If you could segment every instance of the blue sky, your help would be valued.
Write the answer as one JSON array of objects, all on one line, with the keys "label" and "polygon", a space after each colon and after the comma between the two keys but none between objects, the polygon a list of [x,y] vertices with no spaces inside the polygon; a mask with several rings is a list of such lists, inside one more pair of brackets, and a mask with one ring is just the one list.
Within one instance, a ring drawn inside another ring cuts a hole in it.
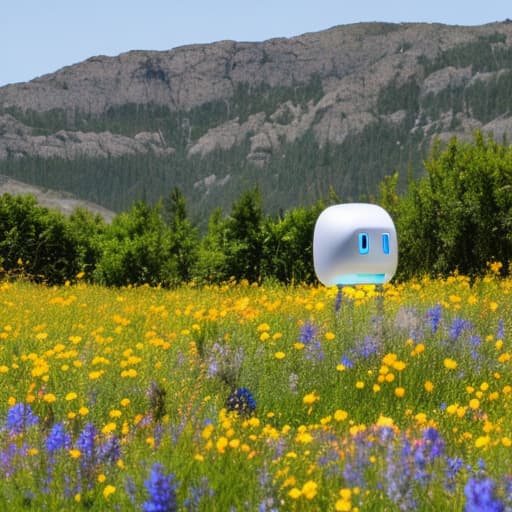
[{"label": "blue sky", "polygon": [[512,18],[512,6],[509,0],[306,0],[257,0],[250,2],[243,0],[51,0],[2,0],[0,19],[0,85],[28,80],[97,55],[114,55],[134,49],[164,50],[187,44],[206,43],[227,39],[239,41],[260,41],[274,37],[288,37],[326,29],[334,26],[366,21],[409,22],[433,22],[462,25],[477,25]]}]

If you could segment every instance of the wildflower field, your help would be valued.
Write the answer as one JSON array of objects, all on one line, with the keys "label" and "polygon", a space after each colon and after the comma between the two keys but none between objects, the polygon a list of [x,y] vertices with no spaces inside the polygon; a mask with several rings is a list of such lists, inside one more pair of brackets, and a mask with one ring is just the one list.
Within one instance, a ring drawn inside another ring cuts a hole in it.
[{"label": "wildflower field", "polygon": [[383,287],[333,288],[241,283],[199,288],[191,286],[170,290],[146,287],[111,289],[84,284],[80,280],[58,288],[19,282],[0,282],[0,502],[13,510],[143,510],[147,511],[394,510],[512,510],[512,278],[499,278],[493,272],[473,282],[463,276],[413,281]]}]

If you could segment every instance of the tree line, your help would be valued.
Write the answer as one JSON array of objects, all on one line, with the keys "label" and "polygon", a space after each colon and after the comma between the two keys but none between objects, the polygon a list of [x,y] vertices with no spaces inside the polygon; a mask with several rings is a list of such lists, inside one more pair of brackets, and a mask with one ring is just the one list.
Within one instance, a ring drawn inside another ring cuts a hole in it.
[{"label": "tree line", "polygon": [[[177,187],[154,206],[137,200],[128,211],[118,214],[109,225],[98,215],[79,209],[68,217],[38,205],[34,197],[4,194],[0,199],[0,261],[3,273],[10,276],[22,274],[37,282],[60,284],[79,275],[92,282],[109,286],[150,284],[171,287],[187,282],[218,283],[231,279],[254,282],[273,279],[286,283],[303,282],[312,284],[316,280],[313,267],[312,242],[316,219],[324,208],[339,201],[333,192],[311,206],[294,208],[273,216],[263,211],[261,190],[255,187],[243,192],[233,204],[228,215],[218,208],[209,216],[207,228],[202,232],[190,220],[184,193]],[[399,243],[399,279],[419,275],[445,275],[455,270],[472,276],[484,272],[489,262],[496,261],[507,263],[512,260],[512,149],[477,132],[472,142],[464,142],[454,138],[444,147],[436,141],[425,164],[425,174],[419,179],[410,179],[406,192],[398,193],[398,173],[383,179],[378,196],[370,199],[387,209],[395,221]]]}]

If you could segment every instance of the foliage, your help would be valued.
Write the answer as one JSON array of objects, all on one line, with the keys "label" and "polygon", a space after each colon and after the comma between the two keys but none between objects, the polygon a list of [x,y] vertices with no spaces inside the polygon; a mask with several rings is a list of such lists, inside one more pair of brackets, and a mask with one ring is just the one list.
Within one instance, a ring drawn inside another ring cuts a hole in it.
[{"label": "foliage", "polygon": [[162,282],[165,278],[162,272],[162,263],[168,255],[169,242],[163,220],[156,209],[151,209],[142,202],[137,202],[129,212],[116,216],[112,224],[106,231],[102,245],[103,249],[94,273],[95,280],[103,284],[117,286],[146,283],[156,285]]},{"label": "foliage", "polygon": [[465,274],[474,275],[484,270],[489,261],[510,261],[512,257],[512,193],[512,151],[510,147],[500,146],[490,137],[477,133],[472,144],[453,139],[443,151],[439,143],[434,145],[430,158],[425,164],[428,175],[417,182],[411,184],[408,192],[398,205],[397,228],[400,240],[401,270],[404,275],[416,275],[424,273],[445,275],[456,269]]},{"label": "foliage", "polygon": [[181,190],[175,187],[171,192],[165,205],[165,211],[166,221],[169,239],[169,246],[167,249],[167,254],[162,254],[162,263],[168,283],[176,285],[190,281],[193,276],[193,269],[196,264],[198,256],[198,252],[197,248],[199,239],[197,228],[193,227],[188,217],[186,202],[185,198]]},{"label": "foliage", "polygon": [[230,216],[227,221],[226,230],[227,248],[226,263],[233,277],[237,280],[245,278],[254,283],[261,277],[261,262],[263,254],[263,239],[262,232],[263,216],[261,192],[256,188],[243,194],[237,202],[233,204]]},{"label": "foliage", "polygon": [[78,208],[72,212],[69,217],[68,224],[77,244],[77,265],[81,272],[87,275],[87,279],[91,278],[94,269],[101,256],[102,248],[101,243],[107,227],[103,219],[99,214],[95,215],[84,209]]},{"label": "foliage", "polygon": [[225,281],[229,278],[229,269],[227,265],[227,234],[226,221],[220,208],[216,208],[211,214],[208,223],[208,228],[206,233],[201,239],[198,251],[198,256],[194,271],[194,275],[197,280],[203,283],[207,282],[218,283]]},{"label": "foliage", "polygon": [[309,283],[315,280],[314,271],[311,263],[313,259],[312,247],[314,228],[317,219],[323,208],[323,204],[320,202],[312,208],[296,208],[285,213],[282,218],[275,219],[275,221],[268,219],[264,228],[263,265],[262,274],[268,278],[273,278],[285,283]]},{"label": "foliage", "polygon": [[13,196],[5,194],[0,197],[0,259],[4,271],[11,273],[30,273],[34,279],[52,284],[62,282],[69,276],[74,276],[78,271],[78,243],[62,215],[55,211],[38,206],[35,198],[28,196]]}]

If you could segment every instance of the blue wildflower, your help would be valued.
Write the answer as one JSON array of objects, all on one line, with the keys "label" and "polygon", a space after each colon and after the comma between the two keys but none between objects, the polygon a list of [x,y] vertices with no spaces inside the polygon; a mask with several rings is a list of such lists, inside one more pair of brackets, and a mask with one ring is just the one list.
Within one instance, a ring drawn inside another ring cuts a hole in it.
[{"label": "blue wildflower", "polygon": [[463,460],[459,457],[451,458],[447,457],[446,462],[447,468],[446,466],[445,475],[446,479],[444,484],[445,488],[448,492],[453,493],[456,491],[456,480],[458,475],[463,467]]},{"label": "blue wildflower", "polygon": [[496,487],[495,483],[492,479],[487,477],[481,478],[471,477],[464,488],[464,492],[466,499],[464,511],[467,512],[503,512],[505,509],[504,503],[496,497]]},{"label": "blue wildflower", "polygon": [[376,337],[369,335],[367,335],[361,347],[359,348],[359,352],[362,357],[369,357],[377,353],[380,347],[380,340]]},{"label": "blue wildflower", "polygon": [[476,347],[480,346],[482,342],[481,338],[479,335],[475,334],[476,335],[471,336],[468,341],[469,344]]},{"label": "blue wildflower", "polygon": [[453,341],[457,340],[464,331],[472,328],[472,324],[468,321],[457,317],[454,318],[450,327],[449,332],[450,337]]},{"label": "blue wildflower", "polygon": [[191,485],[190,490],[189,497],[185,499],[183,505],[187,511],[195,511],[200,509],[200,505],[202,500],[204,496],[212,497],[214,493],[209,484],[207,477],[202,477],[200,485],[196,487]]},{"label": "blue wildflower", "polygon": [[256,408],[256,402],[252,394],[248,389],[244,388],[238,388],[230,394],[226,402],[226,407],[228,411],[234,411],[245,414],[249,414],[253,412]]},{"label": "blue wildflower", "polygon": [[394,437],[394,430],[390,427],[381,427],[380,430],[380,441],[384,443],[385,443]]},{"label": "blue wildflower", "polygon": [[112,435],[108,437],[104,443],[98,447],[98,461],[101,463],[115,464],[121,457],[121,447],[120,442],[118,438]]},{"label": "blue wildflower", "polygon": [[434,427],[429,427],[423,431],[423,439],[414,446],[413,457],[415,465],[415,478],[420,484],[425,485],[429,483],[432,477],[432,471],[429,470],[436,459],[443,455],[445,448],[445,444],[438,431]]},{"label": "blue wildflower", "polygon": [[7,445],[4,449],[0,451],[0,468],[4,477],[8,478],[14,474],[16,470],[14,463],[14,459],[18,453],[18,448],[16,443],[12,442]]},{"label": "blue wildflower", "polygon": [[144,512],[174,512],[178,510],[176,492],[177,485],[174,481],[174,474],[166,475],[163,472],[163,466],[156,462],[151,468],[149,479],[144,482],[146,489],[150,496],[149,500],[144,502],[142,507]]},{"label": "blue wildflower", "polygon": [[71,444],[71,436],[65,430],[63,423],[55,423],[52,428],[46,440],[46,448],[49,454],[51,454],[59,450],[64,449],[68,449]]},{"label": "blue wildflower", "polygon": [[504,339],[505,334],[504,327],[504,321],[503,319],[499,319],[498,324],[498,329],[496,334],[496,338],[499,339]]},{"label": "blue wildflower", "polygon": [[368,440],[368,437],[363,435],[357,435],[354,439],[355,443],[355,448],[353,452],[347,455],[342,475],[347,485],[351,487],[360,487],[364,488],[366,485],[366,476],[367,470],[370,464],[370,455],[369,451],[371,447],[372,442]]},{"label": "blue wildflower", "polygon": [[137,504],[136,503],[136,498],[137,488],[135,483],[131,476],[127,475],[125,482],[125,489],[126,493],[130,500],[133,505]]},{"label": "blue wildflower", "polygon": [[423,431],[423,439],[425,440],[430,451],[431,458],[436,458],[444,454],[445,446],[444,441],[437,430],[433,427],[429,427]]},{"label": "blue wildflower", "polygon": [[354,365],[353,361],[351,359],[350,360],[348,356],[344,355],[341,359],[341,364],[346,368],[352,368]]},{"label": "blue wildflower", "polygon": [[304,354],[305,359],[312,361],[320,360],[325,357],[322,348],[322,343],[317,339],[315,337],[313,341],[306,345],[305,349]]},{"label": "blue wildflower", "polygon": [[387,457],[386,480],[386,493],[390,500],[398,506],[399,510],[414,510],[418,507],[413,495],[415,476],[412,470],[410,456],[412,452],[412,447],[409,441],[403,436],[402,441],[403,445],[400,451],[400,457],[397,457],[392,444],[389,445]]},{"label": "blue wildflower", "polygon": [[426,316],[427,321],[430,323],[432,333],[434,334],[437,330],[441,319],[442,310],[442,306],[439,304],[435,304],[437,305],[427,311]]},{"label": "blue wildflower", "polygon": [[10,433],[15,435],[23,433],[30,426],[38,424],[39,419],[33,412],[29,404],[18,403],[9,408],[7,415],[6,425]]},{"label": "blue wildflower", "polygon": [[301,329],[299,339],[302,344],[307,345],[312,342],[316,335],[316,330],[315,326],[311,323],[310,322],[306,322]]},{"label": "blue wildflower", "polygon": [[89,467],[94,465],[95,457],[95,440],[97,433],[95,428],[92,423],[87,423],[84,427],[78,438],[76,444],[81,453],[81,459],[83,467]]}]

